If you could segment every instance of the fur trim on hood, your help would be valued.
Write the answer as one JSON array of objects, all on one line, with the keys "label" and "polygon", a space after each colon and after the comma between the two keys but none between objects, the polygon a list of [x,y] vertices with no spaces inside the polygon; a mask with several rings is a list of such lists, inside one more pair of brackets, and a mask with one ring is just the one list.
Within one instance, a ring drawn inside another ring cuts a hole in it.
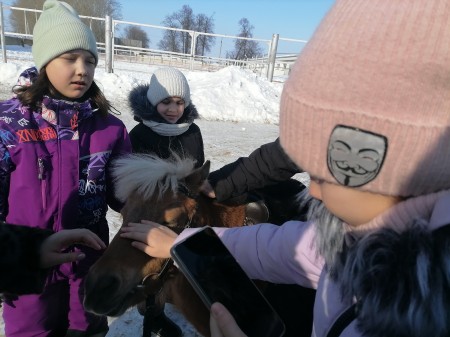
[{"label": "fur trim on hood", "polygon": [[[150,84],[141,84],[132,89],[128,97],[129,104],[131,109],[131,113],[134,115],[134,119],[139,122],[143,120],[149,120],[157,122],[165,122],[164,120],[158,113],[155,106],[150,103],[147,97],[147,92]],[[196,108],[192,103],[185,108],[183,115],[177,123],[192,123],[196,119],[200,118],[200,117]]]},{"label": "fur trim on hood", "polygon": [[366,236],[349,248],[341,257],[344,264],[342,272],[343,296],[351,296],[357,300],[358,327],[365,337],[387,336],[398,337],[426,336],[430,333],[434,336],[444,337],[450,335],[450,224],[430,232],[425,221],[416,221],[408,230],[399,233],[391,229],[384,229]]}]

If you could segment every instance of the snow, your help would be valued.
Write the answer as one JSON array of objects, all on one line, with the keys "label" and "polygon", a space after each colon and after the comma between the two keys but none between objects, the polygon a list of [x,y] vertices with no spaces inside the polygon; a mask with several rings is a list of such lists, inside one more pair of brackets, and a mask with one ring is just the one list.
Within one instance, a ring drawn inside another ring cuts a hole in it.
[{"label": "snow", "polygon": [[[210,159],[212,171],[242,156],[246,156],[262,144],[272,141],[278,136],[279,101],[283,85],[282,80],[278,82],[271,82],[249,71],[234,67],[227,67],[216,72],[180,70],[186,75],[191,89],[191,97],[199,112],[201,119],[196,121],[203,134],[206,159]],[[123,120],[129,131],[136,123],[129,112],[126,96],[135,85],[148,82],[152,72],[160,66],[129,63],[115,63],[113,74],[104,72],[104,64],[101,59],[96,71],[95,79],[115,108],[122,113],[118,117]],[[8,63],[0,63],[0,100],[11,97],[11,89],[22,71],[33,64],[29,51],[18,48],[8,48]],[[142,336],[142,318],[134,307],[120,317],[110,319],[110,330],[106,337],[133,336]],[[199,336],[192,327],[172,305],[166,304],[166,313],[182,328],[185,337],[195,337]],[[111,211],[108,215],[112,237],[121,225],[120,215]],[[0,334],[3,329],[3,322],[0,322]]]}]

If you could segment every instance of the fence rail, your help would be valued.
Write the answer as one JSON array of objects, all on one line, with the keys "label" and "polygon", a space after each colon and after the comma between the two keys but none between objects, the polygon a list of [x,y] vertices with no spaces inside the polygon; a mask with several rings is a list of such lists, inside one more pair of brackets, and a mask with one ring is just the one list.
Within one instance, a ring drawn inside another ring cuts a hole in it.
[{"label": "fence rail", "polygon": [[[100,57],[105,59],[105,71],[114,72],[117,60],[146,64],[168,65],[192,70],[213,71],[232,65],[251,70],[261,76],[265,76],[271,81],[277,76],[287,76],[294,61],[307,40],[284,38],[274,33],[270,39],[245,38],[231,35],[207,33],[122,20],[116,20],[108,16],[104,18],[84,16],[79,16],[89,26],[96,24],[101,26],[103,38],[99,39],[98,46]],[[7,62],[6,44],[13,44],[7,41],[14,38],[17,43],[31,45],[33,38],[31,28],[39,17],[40,10],[7,6],[0,2],[0,29],[2,56],[3,62]],[[150,48],[143,48],[142,43],[119,38],[120,29],[128,26],[136,26],[145,31],[151,40],[161,37],[167,30],[190,34],[190,45],[186,52],[169,52],[156,47]],[[244,40],[255,41],[261,46],[265,46],[264,57],[235,60],[223,54],[223,50],[232,46],[236,40]],[[219,54],[215,57],[213,51],[206,55],[199,55],[195,53],[198,40],[203,36],[212,37],[220,41],[219,49],[214,51]],[[24,17],[25,25],[24,31],[20,32],[7,30],[5,24],[5,12],[11,13],[13,11],[21,11]],[[282,52],[283,48],[292,50],[288,53]]]}]

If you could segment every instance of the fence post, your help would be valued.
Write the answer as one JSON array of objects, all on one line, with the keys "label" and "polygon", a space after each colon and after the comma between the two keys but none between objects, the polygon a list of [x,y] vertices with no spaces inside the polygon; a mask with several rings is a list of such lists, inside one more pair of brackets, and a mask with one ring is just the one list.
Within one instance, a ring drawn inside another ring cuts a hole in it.
[{"label": "fence post", "polygon": [[267,78],[271,83],[273,80],[273,76],[276,58],[277,49],[279,37],[279,34],[273,34],[271,43],[270,44],[270,48],[268,62]]},{"label": "fence post", "polygon": [[191,55],[190,70],[194,70],[195,52],[196,48],[197,32],[193,31],[192,31],[188,33],[191,37]]},{"label": "fence post", "polygon": [[106,14],[105,21],[105,71],[108,73],[112,73],[113,71],[112,61],[113,57],[112,58],[113,50],[112,46],[113,41],[112,20],[111,16],[107,15]]},{"label": "fence post", "polygon": [[1,1],[0,3],[0,34],[2,50],[2,56],[4,63],[7,63],[6,48],[5,42],[4,25],[3,7],[3,3]]}]

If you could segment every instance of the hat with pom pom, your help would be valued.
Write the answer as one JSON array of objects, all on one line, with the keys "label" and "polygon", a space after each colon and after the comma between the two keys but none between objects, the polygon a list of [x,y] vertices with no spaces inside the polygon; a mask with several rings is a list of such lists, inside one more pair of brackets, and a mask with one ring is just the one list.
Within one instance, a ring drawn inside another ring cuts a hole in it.
[{"label": "hat with pom pom", "polygon": [[92,30],[81,21],[76,11],[67,3],[55,0],[48,0],[44,3],[42,12],[34,27],[32,53],[36,68],[39,70],[54,58],[66,52],[73,50],[80,49],[90,51],[95,58],[97,64],[98,57],[96,41]]}]

